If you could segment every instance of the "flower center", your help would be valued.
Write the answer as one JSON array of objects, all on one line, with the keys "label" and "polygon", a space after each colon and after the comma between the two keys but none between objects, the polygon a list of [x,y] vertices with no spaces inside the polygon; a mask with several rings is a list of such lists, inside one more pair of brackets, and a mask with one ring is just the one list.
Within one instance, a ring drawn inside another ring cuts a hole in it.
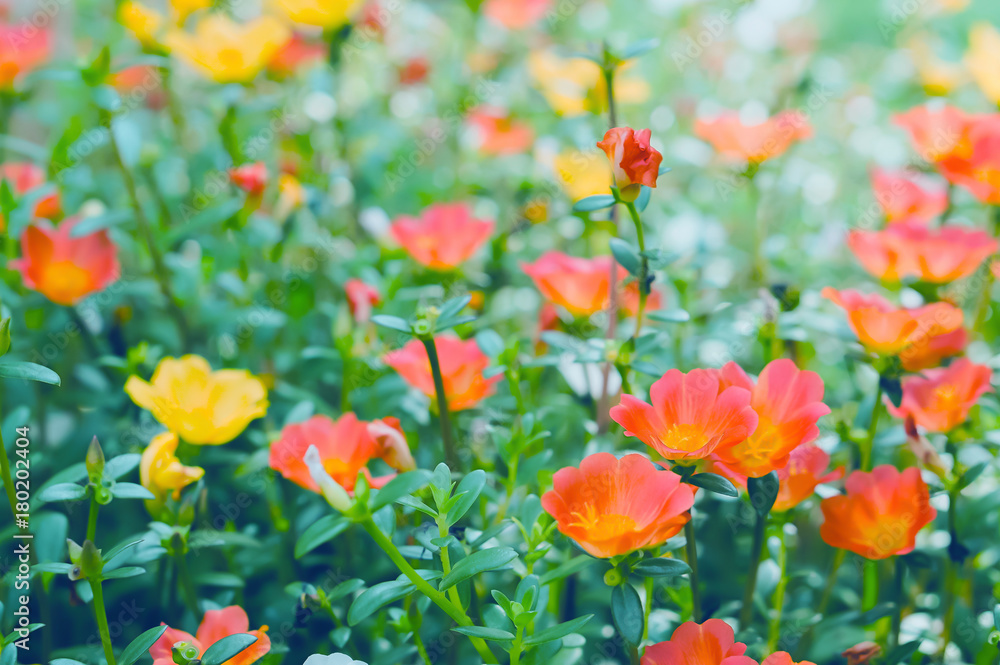
[{"label": "flower center", "polygon": [[612,539],[635,531],[637,526],[635,521],[629,516],[611,513],[598,514],[596,508],[593,504],[588,504],[583,513],[579,512],[570,513],[578,520],[570,525],[585,529],[588,533],[588,537],[597,540],[603,540]]},{"label": "flower center", "polygon": [[669,448],[686,452],[693,452],[701,449],[707,444],[708,438],[700,426],[692,424],[678,424],[671,427],[662,439],[664,445]]},{"label": "flower center", "polygon": [[41,282],[43,286],[44,293],[54,302],[67,303],[75,302],[78,298],[88,292],[91,280],[89,272],[71,261],[65,260],[51,263],[44,266]]}]

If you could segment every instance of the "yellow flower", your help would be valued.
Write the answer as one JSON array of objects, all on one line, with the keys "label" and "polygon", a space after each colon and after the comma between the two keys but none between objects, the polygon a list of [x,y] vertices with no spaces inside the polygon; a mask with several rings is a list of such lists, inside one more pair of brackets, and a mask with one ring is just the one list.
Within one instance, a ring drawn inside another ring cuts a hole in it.
[{"label": "yellow flower", "polygon": [[275,0],[278,7],[294,22],[330,29],[336,29],[349,22],[362,4],[362,0]]},{"label": "yellow flower", "polygon": [[177,435],[170,431],[157,434],[142,453],[140,464],[140,478],[142,486],[155,495],[156,499],[146,503],[155,506],[164,501],[170,493],[174,499],[179,498],[181,489],[198,480],[204,475],[204,468],[183,466],[175,454],[179,443]]},{"label": "yellow flower", "polygon": [[159,35],[164,23],[164,16],[159,12],[140,3],[129,0],[121,5],[119,12],[119,20],[124,27],[133,33],[138,40],[145,46],[159,46]]},{"label": "yellow flower", "polygon": [[566,151],[557,156],[554,163],[557,178],[571,199],[575,202],[592,195],[605,194],[610,194],[613,177],[609,161],[603,154],[598,152]]},{"label": "yellow flower", "polygon": [[219,83],[245,83],[253,79],[266,65],[277,51],[287,42],[291,35],[290,30],[276,18],[265,16],[246,23],[238,23],[221,14],[216,13],[202,19],[197,23],[193,35],[176,29],[171,31],[166,38],[166,44],[178,55]]},{"label": "yellow flower", "polygon": [[[606,84],[599,65],[589,59],[580,57],[564,58],[550,51],[533,51],[528,60],[529,72],[551,107],[560,115],[579,115],[587,112],[600,113],[607,109],[607,97]],[[649,95],[649,85],[644,81],[622,76],[632,64],[627,62],[619,67],[614,81],[616,101],[622,103],[638,103],[646,100]]]},{"label": "yellow flower", "polygon": [[961,63],[945,61],[938,58],[931,46],[931,37],[926,34],[920,34],[911,39],[908,45],[913,62],[924,90],[927,94],[937,96],[944,96],[954,89],[964,84],[968,78],[965,68]]},{"label": "yellow flower", "polygon": [[169,0],[174,13],[177,24],[181,24],[192,13],[199,10],[209,8],[212,4],[212,0]]},{"label": "yellow flower", "polygon": [[985,96],[995,103],[1000,104],[1000,33],[991,24],[984,22],[974,24],[970,32],[969,39],[970,46],[965,56],[966,64],[973,77]]},{"label": "yellow flower", "polygon": [[268,406],[267,393],[264,383],[245,370],[213,370],[205,359],[195,355],[188,355],[179,359],[165,358],[160,362],[148,383],[136,376],[130,377],[125,385],[125,391],[137,405],[150,411],[157,420],[188,443],[200,445],[218,445],[227,443],[239,435],[251,421],[265,414]]}]

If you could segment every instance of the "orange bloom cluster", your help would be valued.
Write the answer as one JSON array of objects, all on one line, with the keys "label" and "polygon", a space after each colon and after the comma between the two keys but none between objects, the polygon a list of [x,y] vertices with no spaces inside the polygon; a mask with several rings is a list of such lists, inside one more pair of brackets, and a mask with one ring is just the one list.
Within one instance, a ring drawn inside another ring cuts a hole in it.
[{"label": "orange bloom cluster", "polygon": [[827,286],[821,293],[846,311],[849,325],[863,346],[870,351],[882,355],[899,357],[905,370],[914,371],[936,366],[942,359],[962,352],[967,342],[967,333],[962,327],[963,315],[962,310],[948,303],[938,302],[912,309],[898,308],[876,294],[866,295],[853,290],[839,291]]},{"label": "orange bloom cluster", "polygon": [[500,109],[484,106],[473,109],[469,114],[467,122],[472,129],[477,147],[483,154],[496,155],[515,154],[523,152],[530,148],[534,140],[534,133],[529,124],[512,120],[506,112]]},{"label": "orange bloom cluster", "polygon": [[0,24],[0,89],[12,91],[18,78],[30,72],[47,61],[51,53],[51,31],[26,22],[22,25]]},{"label": "orange bloom cluster", "polygon": [[223,609],[206,611],[195,636],[183,631],[169,627],[163,634],[149,649],[149,654],[153,661],[153,665],[173,665],[172,649],[175,644],[184,642],[191,645],[198,651],[199,656],[204,654],[207,649],[217,642],[232,635],[250,633],[258,640],[226,661],[226,665],[250,665],[264,657],[270,650],[271,643],[266,633],[269,627],[265,626],[253,631],[249,631],[249,620],[245,611],[239,606],[230,606]]},{"label": "orange bloom cluster", "polygon": [[[551,303],[562,307],[575,316],[590,316],[607,308],[610,302],[611,271],[615,261],[612,257],[577,258],[557,251],[548,251],[533,263],[522,263],[521,267],[532,280],[545,298]],[[623,287],[623,301],[620,306],[625,313],[631,315],[638,309],[639,295],[638,282],[632,281]],[[647,301],[647,310],[655,310],[661,307],[661,295],[652,290]],[[616,283],[620,286],[625,283],[629,273],[622,267],[617,265]]]},{"label": "orange bloom cluster", "polygon": [[970,275],[976,271],[983,261],[997,250],[998,242],[987,232],[954,225],[945,225],[933,230],[920,221],[894,223],[882,231],[851,231],[847,243],[864,268],[873,275],[887,281],[897,281],[910,277],[936,284],[947,283]]},{"label": "orange bloom cluster", "polygon": [[947,432],[961,425],[968,417],[970,411],[980,396],[994,390],[990,384],[992,372],[989,366],[975,364],[966,358],[960,358],[945,368],[929,369],[916,376],[909,376],[902,380],[902,398],[899,408],[887,401],[886,405],[890,413],[899,418],[912,421],[930,432]]},{"label": "orange bloom cluster", "polygon": [[[745,655],[747,644],[735,641],[734,629],[721,619],[708,619],[704,623],[686,622],[676,628],[670,640],[646,647],[640,665],[758,665],[757,661]],[[775,652],[763,660],[761,665],[816,665],[807,661],[794,662],[788,652]]]},{"label": "orange bloom cluster", "polygon": [[876,560],[910,552],[914,549],[916,534],[936,517],[936,511],[930,504],[928,487],[922,479],[918,468],[910,467],[901,472],[891,465],[881,465],[870,472],[856,471],[850,474],[845,482],[846,494],[825,499],[820,504],[825,519],[820,529],[821,538],[830,546],[849,550],[866,558]]},{"label": "orange bloom cluster", "polygon": [[653,384],[650,390],[650,403],[646,403],[631,395],[623,395],[619,405],[611,409],[611,418],[626,429],[626,435],[637,437],[666,459],[678,461],[708,459],[720,463],[737,475],[759,477],[787,466],[792,450],[818,437],[817,420],[831,410],[822,402],[824,387],[821,378],[813,372],[799,370],[791,360],[780,359],[767,364],[756,383],[737,365],[731,362],[720,370],[700,369],[684,374],[674,368]]},{"label": "orange bloom cluster", "polygon": [[474,219],[469,206],[463,203],[435,204],[425,209],[419,218],[402,216],[391,225],[391,236],[419,263],[434,270],[445,271],[454,269],[472,257],[493,232],[494,221]]},{"label": "orange bloom cluster", "polygon": [[607,558],[661,545],[680,531],[690,518],[688,511],[694,503],[694,490],[671,471],[658,469],[650,460],[640,454],[629,454],[620,459],[609,453],[598,453],[584,458],[579,468],[567,467],[555,472],[553,479],[553,488],[542,496],[542,507],[556,519],[560,532],[576,541],[584,550],[596,557]]},{"label": "orange bloom cluster", "polygon": [[[463,341],[453,336],[438,336],[434,341],[438,356],[449,410],[456,411],[472,408],[484,398],[493,393],[493,386],[503,377],[497,376],[488,379],[483,377],[483,372],[490,364],[490,358],[480,350],[475,340]],[[426,350],[421,341],[413,339],[402,348],[385,355],[384,362],[398,372],[407,383],[433,399],[436,395],[431,366]],[[436,408],[436,403],[432,403],[432,408]]]},{"label": "orange bloom cluster", "polygon": [[745,161],[752,164],[757,164],[781,155],[794,143],[812,137],[812,129],[804,115],[796,111],[783,111],[762,123],[754,125],[744,125],[737,112],[727,112],[711,120],[698,119],[693,130],[696,135],[712,144],[716,151],[728,158]]},{"label": "orange bloom cluster", "polygon": [[310,446],[316,447],[324,468],[331,477],[348,492],[353,490],[359,473],[363,473],[370,485],[377,488],[391,480],[395,474],[373,478],[366,465],[373,459],[381,459],[398,471],[412,470],[415,464],[397,418],[390,417],[370,422],[360,421],[353,413],[347,412],[335,421],[324,415],[317,415],[302,423],[287,425],[282,431],[279,439],[270,446],[269,466],[278,471],[286,478],[306,489],[319,493],[320,488],[312,477],[304,458]]}]

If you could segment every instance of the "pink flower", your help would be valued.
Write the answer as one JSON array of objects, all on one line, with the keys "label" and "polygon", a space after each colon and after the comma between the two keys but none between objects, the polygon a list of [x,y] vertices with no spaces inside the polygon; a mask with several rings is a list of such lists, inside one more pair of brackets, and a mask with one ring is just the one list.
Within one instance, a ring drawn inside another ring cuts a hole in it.
[{"label": "pink flower", "polygon": [[943,187],[925,187],[921,180],[907,172],[891,172],[876,168],[871,171],[872,185],[876,199],[884,211],[889,222],[914,221],[926,222],[939,216],[948,208],[948,195]]},{"label": "pink flower", "polygon": [[374,307],[381,304],[382,298],[378,289],[359,279],[353,278],[346,281],[345,290],[350,310],[356,322],[363,324],[369,321]]},{"label": "pink flower", "polygon": [[463,203],[448,204],[434,204],[425,209],[419,218],[404,216],[394,222],[390,230],[392,237],[419,263],[429,268],[442,271],[454,269],[470,258],[488,240],[494,229],[494,221],[473,218],[470,207]]}]

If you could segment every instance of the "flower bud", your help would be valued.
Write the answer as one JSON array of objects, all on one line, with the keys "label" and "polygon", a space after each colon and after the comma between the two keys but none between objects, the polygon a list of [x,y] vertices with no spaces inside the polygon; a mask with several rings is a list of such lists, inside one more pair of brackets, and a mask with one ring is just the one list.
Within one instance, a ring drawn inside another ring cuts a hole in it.
[{"label": "flower bud", "polygon": [[352,507],[353,503],[346,490],[332,478],[323,466],[319,452],[315,446],[310,446],[305,454],[304,459],[313,480],[319,487],[324,497],[331,506],[340,512],[346,512]]}]

